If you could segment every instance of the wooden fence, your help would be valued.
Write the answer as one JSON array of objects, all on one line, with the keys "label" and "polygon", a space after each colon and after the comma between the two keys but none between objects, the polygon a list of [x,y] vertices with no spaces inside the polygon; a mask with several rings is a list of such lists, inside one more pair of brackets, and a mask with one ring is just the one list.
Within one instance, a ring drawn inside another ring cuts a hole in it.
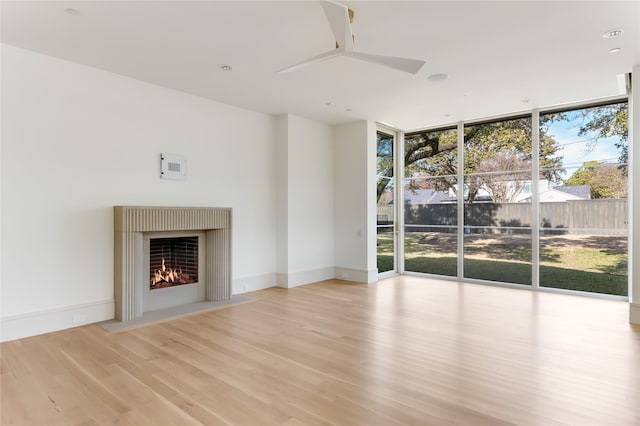
[{"label": "wooden fence", "polygon": [[[627,234],[628,230],[628,205],[626,199],[598,199],[561,202],[540,203],[540,225],[547,233]],[[532,204],[528,203],[474,203],[465,205],[465,224],[468,232],[503,232],[509,230],[517,232],[517,228],[527,228],[531,226],[533,217]],[[439,228],[443,232],[447,232],[446,226],[452,227],[448,232],[454,232],[457,221],[457,204],[426,204],[424,205],[413,205],[405,209],[405,224],[409,231],[434,231]],[[387,224],[393,222],[394,206],[379,206],[377,212],[378,224]],[[433,229],[422,226],[431,225]],[[414,227],[410,225],[423,225]]]}]

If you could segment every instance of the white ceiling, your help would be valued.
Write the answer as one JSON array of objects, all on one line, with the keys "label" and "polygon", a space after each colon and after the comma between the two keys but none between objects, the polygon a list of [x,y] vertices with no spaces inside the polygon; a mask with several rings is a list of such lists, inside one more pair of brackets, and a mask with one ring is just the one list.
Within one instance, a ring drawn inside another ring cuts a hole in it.
[{"label": "white ceiling", "polygon": [[[290,113],[330,123],[339,123],[362,119],[386,122],[401,129],[411,129],[619,95],[616,75],[630,72],[633,65],[640,65],[640,1],[509,1],[505,2],[413,1],[344,1],[356,13],[353,27],[357,51],[426,60],[426,65],[415,75],[347,58],[337,58],[283,75],[274,71],[329,50],[335,41],[319,1],[176,1],[2,1],[2,42],[73,61],[241,107],[272,114]],[[621,27],[625,33],[616,39],[603,39],[603,32]],[[444,82],[430,82],[427,76],[444,72],[450,77]],[[218,66],[229,63],[234,69],[225,73]],[[65,12],[66,7],[79,10],[78,16]],[[623,48],[618,54],[608,53],[613,46]]]}]

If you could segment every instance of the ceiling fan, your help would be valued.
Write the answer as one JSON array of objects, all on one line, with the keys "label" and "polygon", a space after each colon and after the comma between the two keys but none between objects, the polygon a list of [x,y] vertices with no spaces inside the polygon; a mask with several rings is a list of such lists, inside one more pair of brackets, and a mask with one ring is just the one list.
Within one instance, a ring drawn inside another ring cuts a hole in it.
[{"label": "ceiling fan", "polygon": [[339,56],[344,56],[388,67],[409,73],[416,74],[425,63],[425,61],[406,58],[388,56],[372,54],[355,51],[354,46],[354,37],[352,31],[351,25],[354,15],[353,11],[346,6],[329,0],[324,0],[322,4],[325,14],[336,39],[336,45],[334,49],[308,59],[304,61],[277,71],[277,73],[284,73],[294,71],[313,64]]}]

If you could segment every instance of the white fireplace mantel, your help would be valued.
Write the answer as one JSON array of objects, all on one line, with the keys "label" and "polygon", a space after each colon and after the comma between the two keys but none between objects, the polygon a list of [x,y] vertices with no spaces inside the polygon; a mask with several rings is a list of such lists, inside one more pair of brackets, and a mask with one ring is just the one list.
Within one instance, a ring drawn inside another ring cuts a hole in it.
[{"label": "white fireplace mantel", "polygon": [[231,249],[232,208],[194,207],[160,207],[114,206],[114,279],[115,313],[116,319],[124,322],[141,317],[143,312],[143,288],[147,282],[143,265],[143,233],[148,232],[179,231],[203,231],[205,235],[205,299],[211,301],[230,300],[232,296]]}]

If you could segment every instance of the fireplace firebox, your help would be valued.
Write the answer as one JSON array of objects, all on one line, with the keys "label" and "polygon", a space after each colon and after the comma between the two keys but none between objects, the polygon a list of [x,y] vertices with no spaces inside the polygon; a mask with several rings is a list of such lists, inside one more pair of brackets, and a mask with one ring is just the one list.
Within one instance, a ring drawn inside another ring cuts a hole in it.
[{"label": "fireplace firebox", "polygon": [[195,283],[198,282],[198,246],[199,244],[197,235],[188,237],[162,238],[153,238],[149,240],[150,290]]}]

